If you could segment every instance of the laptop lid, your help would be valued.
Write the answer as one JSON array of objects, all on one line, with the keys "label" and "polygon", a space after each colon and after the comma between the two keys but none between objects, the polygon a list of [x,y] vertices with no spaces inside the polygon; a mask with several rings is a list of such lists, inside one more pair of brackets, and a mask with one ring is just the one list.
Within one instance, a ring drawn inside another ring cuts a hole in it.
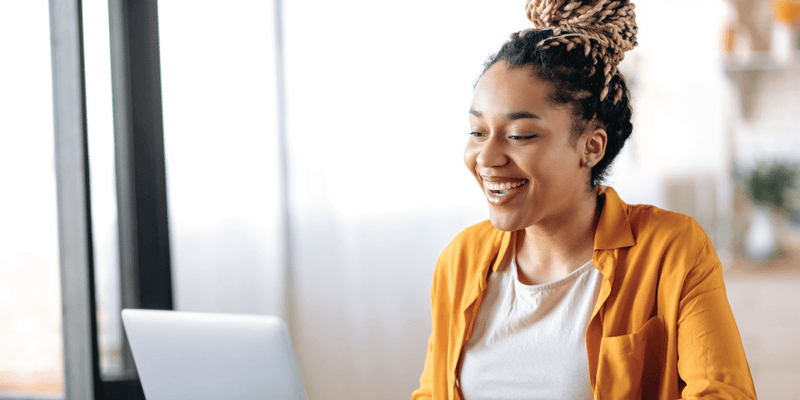
[{"label": "laptop lid", "polygon": [[122,319],[145,395],[148,400],[171,399],[260,399],[303,400],[307,399],[288,329],[284,321],[278,316],[219,314],[154,310],[124,309]]}]

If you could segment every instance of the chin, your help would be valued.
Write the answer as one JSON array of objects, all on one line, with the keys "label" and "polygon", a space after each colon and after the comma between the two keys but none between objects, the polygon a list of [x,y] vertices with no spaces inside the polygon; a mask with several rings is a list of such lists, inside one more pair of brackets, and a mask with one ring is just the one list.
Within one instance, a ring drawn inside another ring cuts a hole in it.
[{"label": "chin", "polygon": [[508,218],[504,218],[500,216],[491,213],[489,218],[492,225],[497,229],[502,231],[511,232],[521,229],[518,222]]}]

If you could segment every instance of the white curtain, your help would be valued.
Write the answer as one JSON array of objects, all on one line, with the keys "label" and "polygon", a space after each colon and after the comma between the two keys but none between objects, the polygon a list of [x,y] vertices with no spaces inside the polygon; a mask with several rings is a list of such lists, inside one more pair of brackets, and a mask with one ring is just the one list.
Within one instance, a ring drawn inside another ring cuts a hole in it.
[{"label": "white curtain", "polygon": [[171,0],[159,2],[159,19],[164,119],[164,129],[174,285],[176,308],[189,311],[262,313],[275,314],[281,311],[282,291],[279,214],[277,184],[280,174],[278,169],[275,122],[276,114],[273,5],[266,1],[208,1]]},{"label": "white curtain", "polygon": [[[159,2],[165,135],[176,301],[179,310],[222,312],[283,314],[288,297],[293,340],[309,395],[313,399],[405,399],[417,386],[430,330],[430,282],[437,255],[458,231],[485,218],[485,204],[461,157],[468,133],[467,114],[473,85],[487,56],[498,49],[510,32],[527,27],[522,2],[461,1],[384,3],[364,0],[284,2],[283,22],[286,76],[290,237],[282,237],[275,91],[273,3],[260,1],[204,2],[172,1]],[[286,287],[282,260],[288,257],[294,285]],[[290,254],[283,254],[283,240],[289,240]]]},{"label": "white curtain", "polygon": [[288,110],[293,268],[294,272],[294,339],[309,395],[313,399],[406,399],[418,385],[430,331],[430,287],[433,267],[440,251],[461,229],[486,218],[484,200],[461,159],[468,132],[467,115],[473,85],[487,56],[504,42],[510,32],[526,27],[523,2],[445,1],[382,2],[355,0],[332,2],[319,1],[285,2],[284,12]]}]

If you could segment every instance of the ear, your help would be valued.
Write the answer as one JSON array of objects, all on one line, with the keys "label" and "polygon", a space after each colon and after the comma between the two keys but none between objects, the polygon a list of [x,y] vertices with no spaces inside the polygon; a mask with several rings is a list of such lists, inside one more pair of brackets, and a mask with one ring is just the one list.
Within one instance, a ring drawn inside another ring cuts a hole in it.
[{"label": "ear", "polygon": [[584,136],[581,141],[583,148],[583,157],[582,162],[584,165],[590,161],[592,166],[597,165],[602,160],[604,156],[608,138],[605,130],[601,128],[597,128]]}]

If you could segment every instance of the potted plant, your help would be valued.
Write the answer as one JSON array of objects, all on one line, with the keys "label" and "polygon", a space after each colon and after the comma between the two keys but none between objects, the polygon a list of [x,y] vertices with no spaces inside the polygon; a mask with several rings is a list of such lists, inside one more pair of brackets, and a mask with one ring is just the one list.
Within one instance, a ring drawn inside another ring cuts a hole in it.
[{"label": "potted plant", "polygon": [[769,258],[776,254],[779,246],[777,238],[775,223],[776,218],[795,220],[800,213],[798,209],[797,183],[798,171],[797,166],[784,162],[778,162],[756,168],[745,174],[737,173],[738,179],[746,189],[748,197],[757,208],[752,219],[746,235],[745,250],[749,257],[759,260]]}]

